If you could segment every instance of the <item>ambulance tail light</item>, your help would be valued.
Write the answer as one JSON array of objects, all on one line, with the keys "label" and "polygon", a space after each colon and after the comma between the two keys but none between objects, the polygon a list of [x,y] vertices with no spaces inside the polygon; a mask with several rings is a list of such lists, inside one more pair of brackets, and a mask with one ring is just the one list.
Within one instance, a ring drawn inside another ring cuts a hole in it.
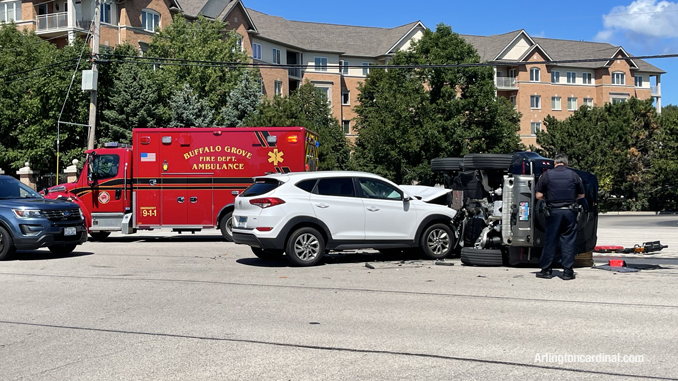
[{"label": "ambulance tail light", "polygon": [[286,203],[285,202],[284,200],[277,198],[269,197],[265,197],[267,198],[258,198],[250,200],[250,204],[257,206],[263,209],[266,208],[282,204]]},{"label": "ambulance tail light", "polygon": [[288,143],[297,143],[298,141],[298,136],[294,135],[291,135],[287,137]]}]

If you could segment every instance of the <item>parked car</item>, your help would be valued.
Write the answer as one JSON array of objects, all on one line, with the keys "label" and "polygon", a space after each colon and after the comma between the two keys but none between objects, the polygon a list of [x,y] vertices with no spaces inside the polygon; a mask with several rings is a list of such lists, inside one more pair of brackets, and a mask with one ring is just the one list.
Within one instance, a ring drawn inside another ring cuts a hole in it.
[{"label": "parked car", "polygon": [[236,198],[233,221],[234,242],[249,245],[258,257],[267,259],[279,257],[284,253],[292,264],[300,266],[319,265],[325,252],[332,250],[361,249],[417,249],[430,258],[443,258],[449,255],[457,243],[458,238],[453,231],[451,223],[456,212],[447,206],[423,201],[412,196],[395,184],[379,176],[364,172],[325,171],[317,172],[274,174],[254,178],[254,183]]},{"label": "parked car", "polygon": [[0,175],[0,260],[6,259],[13,255],[16,250],[31,250],[46,246],[53,254],[64,255],[73,251],[77,245],[84,243],[87,238],[87,234],[82,213],[77,204],[71,202],[58,200],[48,200],[21,182],[9,176]]}]

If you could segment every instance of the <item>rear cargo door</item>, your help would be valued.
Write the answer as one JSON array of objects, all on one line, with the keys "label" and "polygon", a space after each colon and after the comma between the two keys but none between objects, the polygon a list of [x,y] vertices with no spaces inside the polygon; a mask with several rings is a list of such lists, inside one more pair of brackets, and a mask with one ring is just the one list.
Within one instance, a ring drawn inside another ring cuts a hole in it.
[{"label": "rear cargo door", "polygon": [[205,227],[212,227],[216,225],[216,221],[214,221],[213,198],[213,174],[197,174],[187,176],[186,180],[188,185],[187,188],[187,224]]}]

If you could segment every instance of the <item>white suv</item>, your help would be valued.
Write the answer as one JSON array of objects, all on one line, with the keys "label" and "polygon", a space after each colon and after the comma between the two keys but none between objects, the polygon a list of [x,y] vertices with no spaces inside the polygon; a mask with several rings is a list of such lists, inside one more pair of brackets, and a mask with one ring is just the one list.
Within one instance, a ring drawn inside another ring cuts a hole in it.
[{"label": "white suv", "polygon": [[236,243],[249,245],[258,257],[267,259],[279,257],[285,252],[293,265],[306,266],[319,264],[325,252],[331,250],[361,249],[370,248],[381,250],[412,248],[420,248],[426,256],[435,259],[448,256],[456,245],[457,239],[451,227],[451,222],[456,212],[444,205],[430,204],[410,196],[395,184],[377,175],[361,172],[324,171],[274,174],[254,178],[254,183],[235,199],[235,209],[233,213],[233,236]]}]

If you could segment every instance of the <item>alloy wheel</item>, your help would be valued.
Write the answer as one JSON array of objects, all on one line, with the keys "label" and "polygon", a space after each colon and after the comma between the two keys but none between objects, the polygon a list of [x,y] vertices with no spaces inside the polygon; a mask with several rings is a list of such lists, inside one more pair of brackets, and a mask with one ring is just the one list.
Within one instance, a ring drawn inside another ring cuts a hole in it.
[{"label": "alloy wheel", "polygon": [[451,242],[450,237],[446,231],[442,229],[436,229],[431,231],[427,238],[427,244],[428,248],[433,254],[437,255],[441,255],[445,253],[450,250]]},{"label": "alloy wheel", "polygon": [[320,253],[320,244],[317,238],[313,234],[307,233],[299,235],[295,241],[294,250],[296,256],[300,259],[304,261],[311,261],[318,257]]}]

